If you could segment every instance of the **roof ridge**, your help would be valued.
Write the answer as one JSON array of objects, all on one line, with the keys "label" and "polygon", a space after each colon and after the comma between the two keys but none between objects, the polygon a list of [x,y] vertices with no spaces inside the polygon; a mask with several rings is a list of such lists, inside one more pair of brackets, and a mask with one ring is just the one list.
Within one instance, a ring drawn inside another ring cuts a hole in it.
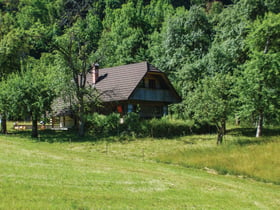
[{"label": "roof ridge", "polygon": [[[103,68],[100,68],[100,70],[104,69],[119,68],[131,65],[135,65],[143,63],[146,63],[147,65],[151,63],[148,63],[148,61],[143,61],[141,62],[133,63],[120,65],[116,66],[107,67]],[[148,66],[147,67],[148,69]]]},{"label": "roof ridge", "polygon": [[153,65],[147,62],[148,68],[147,66],[148,71],[153,72],[158,72],[165,73]]}]

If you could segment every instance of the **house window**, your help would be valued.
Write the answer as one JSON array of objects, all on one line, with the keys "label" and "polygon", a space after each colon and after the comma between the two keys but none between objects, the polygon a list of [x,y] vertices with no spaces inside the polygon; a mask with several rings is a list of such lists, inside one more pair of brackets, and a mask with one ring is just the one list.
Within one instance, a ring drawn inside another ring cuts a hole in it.
[{"label": "house window", "polygon": [[149,88],[154,89],[156,88],[156,81],[153,79],[149,79]]},{"label": "house window", "polygon": [[132,104],[128,104],[128,113],[133,112],[133,105]]}]

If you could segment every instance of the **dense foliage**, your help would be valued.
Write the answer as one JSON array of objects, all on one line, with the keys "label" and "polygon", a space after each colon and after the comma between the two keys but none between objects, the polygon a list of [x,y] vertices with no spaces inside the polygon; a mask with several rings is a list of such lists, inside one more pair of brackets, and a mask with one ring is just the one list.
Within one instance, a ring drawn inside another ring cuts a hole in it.
[{"label": "dense foliage", "polygon": [[[2,81],[0,93],[0,112],[4,119],[8,116],[14,114],[13,106],[8,106],[11,101],[7,96],[7,88],[12,89],[13,84],[8,82],[11,74],[24,79],[26,73],[32,71],[31,61],[41,63],[41,68],[60,69],[57,79],[59,84],[49,89],[55,93],[65,92],[69,85],[63,77],[68,77],[68,81],[74,81],[73,89],[74,97],[78,99],[78,117],[80,126],[79,135],[84,135],[85,113],[86,109],[84,103],[87,97],[87,92],[84,83],[79,81],[85,81],[85,76],[94,62],[98,62],[103,67],[125,64],[147,60],[158,68],[167,73],[175,87],[184,99],[182,103],[172,107],[173,114],[183,119],[192,119],[198,122],[205,122],[215,124],[219,132],[217,143],[221,143],[226,127],[226,120],[230,117],[236,117],[240,120],[256,122],[258,130],[256,135],[260,137],[263,124],[279,123],[279,102],[280,30],[280,0],[189,0],[185,1],[163,0],[45,0],[0,0],[0,81]],[[29,100],[30,94],[19,95],[16,101]],[[42,104],[35,97],[31,104]],[[22,106],[18,103],[21,112],[26,111],[26,107]],[[47,62],[42,60],[46,55],[50,58]]]},{"label": "dense foliage", "polygon": [[119,114],[114,113],[107,116],[95,113],[92,115],[88,115],[86,127],[89,132],[89,134],[94,135],[99,138],[102,137],[118,136],[121,140],[125,140],[128,136],[130,140],[132,137],[146,137],[165,138],[169,138],[182,136],[194,134],[207,133],[212,133],[216,131],[215,127],[207,124],[195,124],[195,122],[190,120],[189,121],[176,119],[172,119],[168,117],[164,117],[160,119],[156,119],[145,120],[141,119],[137,113],[130,113],[123,118],[121,124]]}]

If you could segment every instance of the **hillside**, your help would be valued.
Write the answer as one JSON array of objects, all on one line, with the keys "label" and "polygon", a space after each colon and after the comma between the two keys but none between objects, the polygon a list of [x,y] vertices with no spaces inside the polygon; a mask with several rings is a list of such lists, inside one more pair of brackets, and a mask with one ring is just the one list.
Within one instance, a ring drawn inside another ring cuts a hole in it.
[{"label": "hillside", "polygon": [[[155,161],[161,154],[168,154],[179,149],[186,149],[193,146],[207,149],[215,149],[214,137],[208,136],[193,136],[175,140],[161,139],[163,140],[148,139],[120,142],[58,142],[50,143],[43,141],[47,140],[42,138],[40,142],[13,136],[0,136],[0,201],[0,209],[91,209],[104,208],[123,209],[127,208],[136,209],[184,209],[188,208],[207,209],[234,209],[238,208],[257,209],[276,209],[280,204],[280,189],[279,185],[257,181],[239,176],[227,175],[219,175],[210,170],[188,168],[173,164],[160,163]],[[195,146],[189,142],[195,142]]]}]

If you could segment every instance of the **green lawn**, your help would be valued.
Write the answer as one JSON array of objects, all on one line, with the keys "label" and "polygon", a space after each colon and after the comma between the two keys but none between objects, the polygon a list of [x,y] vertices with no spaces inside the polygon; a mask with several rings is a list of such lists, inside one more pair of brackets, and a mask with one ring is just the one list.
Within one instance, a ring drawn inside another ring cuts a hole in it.
[{"label": "green lawn", "polygon": [[[165,158],[184,152],[198,150],[205,152],[216,149],[214,136],[192,136],[169,140],[165,139],[160,140],[148,139],[120,142],[77,142],[49,143],[42,137],[40,142],[33,141],[27,138],[9,135],[11,136],[0,136],[0,209],[130,209],[238,209],[242,208],[253,209],[277,209],[280,205],[280,186],[274,183],[267,183],[239,176],[229,175],[220,175],[210,170],[190,168],[192,163],[184,165],[169,158],[169,164],[163,163]],[[276,167],[279,167],[279,158],[276,162]]]}]

